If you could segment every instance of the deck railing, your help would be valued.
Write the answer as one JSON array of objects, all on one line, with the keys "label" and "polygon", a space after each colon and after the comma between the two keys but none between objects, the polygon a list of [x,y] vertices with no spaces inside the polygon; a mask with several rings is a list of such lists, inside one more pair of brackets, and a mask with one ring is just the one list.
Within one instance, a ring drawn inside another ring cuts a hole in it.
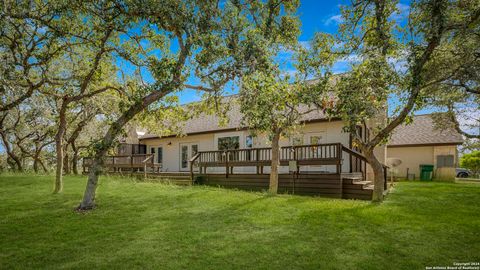
[{"label": "deck railing", "polygon": [[[228,173],[233,171],[233,167],[240,166],[253,166],[257,167],[257,173],[263,173],[263,167],[268,166],[271,162],[272,152],[272,148],[249,148],[247,149],[219,150],[215,151],[201,151],[194,157],[190,160],[191,164],[191,170],[192,174],[194,165],[206,171],[206,167],[225,167]],[[337,173],[341,172],[342,152],[342,145],[339,143],[325,144],[305,145],[281,147],[280,152],[280,165],[288,165],[290,161],[296,161],[298,166],[303,165],[337,165]]]},{"label": "deck railing", "polygon": [[[110,156],[106,156],[104,162],[104,166],[115,171],[119,169],[126,168],[143,168],[145,172],[147,168],[156,168],[162,165],[154,162],[154,154],[136,154],[132,155],[124,155]],[[93,158],[87,157],[83,159],[83,169],[85,173],[92,164]]]},{"label": "deck railing", "polygon": [[[231,163],[244,163],[251,165],[260,162],[271,162],[272,150],[271,148],[249,148],[247,149],[221,150],[213,151],[200,151],[197,159],[197,165],[201,166],[206,165],[221,165],[228,161]],[[337,143],[328,144],[306,145],[281,147],[280,152],[280,161],[289,161],[294,160],[298,161],[309,160],[314,160],[337,159],[341,158],[341,144]]]},{"label": "deck railing", "polygon": [[[281,147],[280,152],[280,165],[289,165],[289,161],[295,161],[297,165],[297,172],[300,166],[307,165],[336,165],[336,173],[341,173],[342,157],[342,153],[346,152],[350,157],[354,157],[357,164],[351,172],[361,172],[364,178],[366,177],[366,167],[367,159],[360,153],[344,146],[340,143],[332,143],[328,144],[305,145]],[[213,151],[199,151],[190,161],[190,171],[193,180],[194,167],[198,167],[200,171],[206,173],[207,167],[225,167],[225,172],[227,176],[233,172],[233,167],[246,166],[252,166],[257,167],[257,173],[263,173],[263,166],[269,166],[271,162],[272,148],[249,148],[247,149],[221,150]],[[389,168],[384,166],[385,172]],[[386,184],[386,176],[384,180]]]}]

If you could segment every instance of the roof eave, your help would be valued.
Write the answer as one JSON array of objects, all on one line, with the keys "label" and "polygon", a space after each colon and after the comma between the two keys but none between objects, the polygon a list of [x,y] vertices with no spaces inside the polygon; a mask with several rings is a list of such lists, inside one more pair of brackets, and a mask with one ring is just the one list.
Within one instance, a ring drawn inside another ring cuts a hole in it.
[{"label": "roof eave", "polygon": [[444,146],[455,145],[459,145],[463,144],[463,140],[462,142],[455,142],[437,143],[427,143],[409,144],[399,144],[391,145],[387,144],[387,147],[390,148],[410,147],[414,147],[431,146]]}]

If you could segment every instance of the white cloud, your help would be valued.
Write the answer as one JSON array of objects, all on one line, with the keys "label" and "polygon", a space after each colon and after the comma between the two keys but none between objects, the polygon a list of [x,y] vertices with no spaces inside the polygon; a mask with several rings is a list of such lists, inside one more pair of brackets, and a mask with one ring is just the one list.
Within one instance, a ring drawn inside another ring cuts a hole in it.
[{"label": "white cloud", "polygon": [[339,14],[331,16],[324,21],[324,25],[328,26],[332,24],[337,24],[342,23],[344,19],[343,18],[341,14]]}]

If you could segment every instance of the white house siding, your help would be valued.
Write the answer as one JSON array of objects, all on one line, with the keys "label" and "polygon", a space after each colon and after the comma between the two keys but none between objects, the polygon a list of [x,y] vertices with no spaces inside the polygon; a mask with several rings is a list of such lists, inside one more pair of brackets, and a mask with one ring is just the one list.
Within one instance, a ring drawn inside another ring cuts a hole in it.
[{"label": "white house siding", "polygon": [[197,143],[200,151],[205,151],[213,149],[213,142],[214,134],[203,134],[199,135],[180,137],[171,137],[158,139],[154,139],[140,140],[140,143],[147,145],[147,153],[150,153],[150,147],[157,147],[161,146],[163,149],[163,154],[162,171],[180,171],[180,145],[183,143]]},{"label": "white house siding", "polygon": [[[183,143],[197,143],[200,151],[205,151],[218,150],[218,138],[228,136],[239,136],[240,142],[240,148],[246,148],[246,137],[251,133],[247,130],[240,130],[238,131],[228,131],[224,132],[220,131],[212,133],[197,135],[192,135],[181,137],[170,137],[158,139],[141,139],[140,142],[147,145],[147,151],[150,152],[150,147],[154,147],[163,146],[163,171],[180,171],[180,145]],[[336,121],[332,122],[319,122],[306,124],[299,133],[298,137],[303,138],[303,144],[310,144],[309,139],[311,135],[321,135],[322,139],[320,143],[341,143],[345,146],[349,147],[349,134],[342,131],[343,126],[341,121]],[[265,135],[259,134],[253,141],[253,148],[262,147],[269,147],[270,144]],[[335,171],[334,166],[329,166],[315,167],[302,167],[301,170],[307,171],[312,170],[316,171],[318,170]],[[344,160],[342,167],[343,172],[349,172],[349,159],[347,154],[343,152]],[[234,172],[238,173],[243,172],[255,172],[255,167],[236,167]],[[281,147],[291,145],[292,139],[286,138],[282,138],[280,142]],[[225,172],[224,168],[209,168],[207,172]],[[282,166],[281,172],[286,173],[288,170],[288,166]],[[270,169],[266,166],[264,172],[268,173]]]}]

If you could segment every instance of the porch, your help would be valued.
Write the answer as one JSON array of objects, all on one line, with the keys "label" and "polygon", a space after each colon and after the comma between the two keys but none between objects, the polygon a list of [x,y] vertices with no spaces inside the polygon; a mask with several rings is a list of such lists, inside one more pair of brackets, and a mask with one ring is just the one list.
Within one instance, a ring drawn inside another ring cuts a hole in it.
[{"label": "porch", "polygon": [[[250,148],[242,149],[211,151],[198,151],[189,161],[189,172],[162,172],[162,164],[155,162],[154,154],[137,154],[114,156],[107,157],[105,161],[107,173],[131,174],[137,177],[167,179],[179,184],[201,184],[251,190],[268,190],[269,174],[265,169],[270,167],[272,152],[272,148]],[[365,181],[366,171],[366,160],[363,155],[339,143],[304,145],[281,147],[280,152],[280,166],[288,166],[288,171],[283,170],[279,175],[279,192],[342,198],[370,199],[372,194],[373,186],[370,181]],[[88,168],[91,164],[91,159],[85,158],[83,164],[84,172],[88,172]],[[347,158],[349,167],[346,171],[342,171],[342,165]],[[250,168],[240,172],[235,172],[235,169]],[[385,172],[384,180],[385,188],[387,184]]]}]

